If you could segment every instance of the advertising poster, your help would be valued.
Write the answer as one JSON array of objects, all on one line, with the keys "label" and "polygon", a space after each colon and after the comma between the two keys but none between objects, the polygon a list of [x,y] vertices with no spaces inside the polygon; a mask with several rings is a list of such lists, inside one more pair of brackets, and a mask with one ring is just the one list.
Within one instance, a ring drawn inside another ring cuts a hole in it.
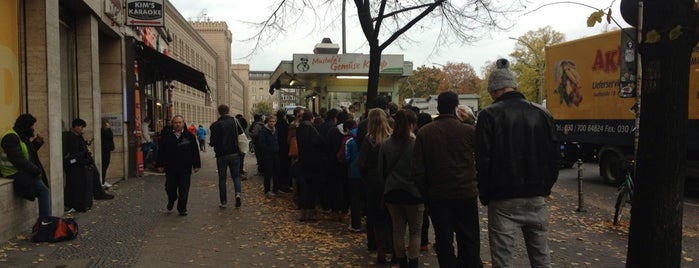
[{"label": "advertising poster", "polygon": [[3,116],[0,117],[0,131],[3,133],[11,127],[20,112],[19,69],[18,54],[18,21],[17,17],[18,9],[18,4],[16,0],[10,0],[6,1],[0,1],[0,60],[0,86],[2,89],[0,96],[0,112]]}]

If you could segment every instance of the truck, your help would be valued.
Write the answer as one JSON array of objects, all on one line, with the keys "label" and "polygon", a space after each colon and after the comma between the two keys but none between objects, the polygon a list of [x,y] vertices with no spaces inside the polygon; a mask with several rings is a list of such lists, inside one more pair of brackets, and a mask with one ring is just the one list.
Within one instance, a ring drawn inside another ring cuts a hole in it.
[{"label": "truck", "polygon": [[[607,182],[613,184],[620,183],[625,175],[623,162],[634,159],[634,147],[635,131],[638,126],[636,114],[639,109],[640,103],[636,98],[638,92],[636,56],[636,29],[626,28],[549,46],[545,50],[545,58],[544,85],[546,93],[546,107],[554,117],[557,137],[561,143],[562,166],[570,167],[579,159],[589,162],[598,162],[600,176]],[[688,98],[689,110],[688,114],[687,177],[699,177],[699,51],[695,48],[691,58]]]}]

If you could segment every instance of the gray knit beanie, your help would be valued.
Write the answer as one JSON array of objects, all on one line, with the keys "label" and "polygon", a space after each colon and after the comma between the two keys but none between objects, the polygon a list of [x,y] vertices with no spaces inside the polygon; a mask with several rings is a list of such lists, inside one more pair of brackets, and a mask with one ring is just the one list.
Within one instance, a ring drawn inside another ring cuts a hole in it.
[{"label": "gray knit beanie", "polygon": [[502,89],[507,87],[511,87],[517,89],[518,86],[511,71],[509,69],[509,63],[507,59],[501,58],[496,61],[496,67],[490,74],[488,80],[488,91],[491,92]]}]

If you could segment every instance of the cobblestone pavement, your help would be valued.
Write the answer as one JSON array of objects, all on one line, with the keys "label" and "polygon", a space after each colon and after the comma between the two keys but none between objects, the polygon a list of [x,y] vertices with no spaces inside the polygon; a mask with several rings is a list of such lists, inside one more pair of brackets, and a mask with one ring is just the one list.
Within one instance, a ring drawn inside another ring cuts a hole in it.
[{"label": "cobblestone pavement", "polygon": [[[217,179],[212,149],[202,155],[204,168],[193,176],[188,208],[189,215],[183,217],[165,210],[164,176],[155,174],[119,181],[111,190],[116,196],[114,200],[96,201],[92,211],[72,215],[80,225],[80,234],[76,240],[52,244],[29,242],[27,232],[4,243],[0,253],[0,267],[281,267],[380,267],[374,263],[375,256],[366,250],[365,235],[349,232],[347,223],[325,220],[309,223],[298,222],[292,193],[270,198],[262,194],[262,177],[254,176],[243,182],[243,204],[241,208],[219,209]],[[549,240],[554,267],[624,267],[627,238],[626,227],[615,227],[610,224],[610,210],[588,205],[586,213],[575,213],[576,198],[575,192],[558,184],[554,189],[555,197],[551,202],[551,231]],[[683,267],[697,267],[693,259],[699,256],[697,236],[685,235],[683,242]],[[487,268],[490,260],[487,238],[487,222],[486,207],[480,207],[481,254]],[[529,266],[521,237],[517,239],[516,267]],[[421,266],[439,267],[432,247],[428,252],[423,252],[420,258]],[[254,156],[247,156],[246,169],[254,174],[255,167]],[[229,179],[229,193],[233,192]]]}]

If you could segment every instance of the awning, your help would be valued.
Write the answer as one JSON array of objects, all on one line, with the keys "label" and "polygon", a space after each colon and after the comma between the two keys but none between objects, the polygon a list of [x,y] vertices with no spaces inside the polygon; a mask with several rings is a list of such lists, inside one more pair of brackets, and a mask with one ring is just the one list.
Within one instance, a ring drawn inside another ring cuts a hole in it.
[{"label": "awning", "polygon": [[203,73],[184,64],[147,46],[142,42],[136,40],[134,47],[138,55],[143,59],[147,61],[161,72],[161,74],[170,80],[176,80],[201,91],[205,93],[209,93],[209,89],[205,77]]}]

